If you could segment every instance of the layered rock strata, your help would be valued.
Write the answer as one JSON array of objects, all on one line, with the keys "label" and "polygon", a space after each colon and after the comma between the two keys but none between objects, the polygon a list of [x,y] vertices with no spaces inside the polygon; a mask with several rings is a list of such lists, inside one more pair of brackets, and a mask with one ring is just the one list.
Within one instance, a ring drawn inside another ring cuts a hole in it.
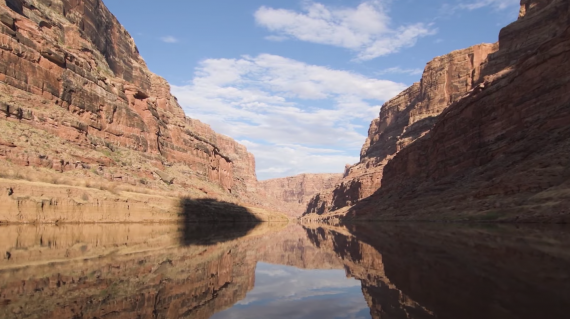
[{"label": "layered rock strata", "polygon": [[228,137],[216,133],[207,125],[185,116],[166,81],[148,70],[132,38],[100,0],[88,1],[56,0],[7,0],[0,3],[0,165],[4,168],[0,177],[21,178],[20,174],[40,176],[33,180],[50,183],[54,180],[72,180],[75,186],[83,180],[95,184],[109,181],[122,185],[197,197],[211,197],[259,204],[256,194],[255,160],[246,148]]},{"label": "layered rock strata", "polygon": [[451,104],[459,100],[479,83],[481,76],[481,65],[489,54],[496,51],[498,47],[496,44],[481,44],[462,50],[455,51],[447,55],[436,58],[427,64],[420,82],[416,83],[382,106],[379,117],[372,121],[367,139],[362,149],[360,162],[346,168],[342,181],[332,191],[322,192],[311,199],[306,210],[306,214],[316,214],[320,215],[352,205],[361,199],[370,196],[381,187],[381,182],[385,166],[397,153],[427,133],[433,126],[438,115]]},{"label": "layered rock strata", "polygon": [[570,169],[570,80],[567,75],[570,71],[570,3],[564,0],[536,1],[523,0],[520,19],[501,30],[498,51],[487,58],[482,69],[483,83],[441,114],[429,134],[399,152],[385,167],[381,189],[367,200],[354,207],[349,213],[349,217],[392,219],[470,219],[493,221],[569,222],[568,206],[570,202],[569,189]]},{"label": "layered rock strata", "polygon": [[258,193],[263,196],[264,204],[271,206],[276,210],[282,211],[293,217],[298,217],[302,215],[309,201],[315,194],[327,191],[333,188],[342,179],[342,174],[302,174],[297,176],[259,181],[258,186]]},{"label": "layered rock strata", "polygon": [[52,185],[44,183],[0,179],[0,224],[27,223],[103,223],[114,222],[118,223],[169,222],[185,225],[189,223],[202,222],[267,222],[271,221],[286,222],[289,218],[283,214],[252,206],[243,206],[227,202],[210,199],[202,199],[182,198],[164,193],[147,194],[134,192],[101,190],[84,187],[76,187],[65,185]]}]

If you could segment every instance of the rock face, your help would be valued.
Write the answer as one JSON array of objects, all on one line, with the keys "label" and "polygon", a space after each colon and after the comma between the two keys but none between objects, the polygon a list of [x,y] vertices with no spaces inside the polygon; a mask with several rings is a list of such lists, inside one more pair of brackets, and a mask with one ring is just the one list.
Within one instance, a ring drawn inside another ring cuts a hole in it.
[{"label": "rock face", "polygon": [[154,192],[150,194],[109,190],[102,190],[84,187],[75,187],[67,185],[53,185],[45,183],[0,179],[0,224],[9,223],[56,223],[139,223],[143,222],[150,223],[164,222],[177,223],[184,227],[187,223],[207,222],[288,222],[288,217],[282,214],[257,207],[243,206],[213,199],[201,199],[182,197],[175,197],[168,194]]},{"label": "rock face", "polygon": [[293,217],[298,217],[302,215],[309,201],[315,194],[330,190],[341,180],[343,174],[302,174],[297,176],[259,181],[258,186],[259,194],[263,196],[265,203],[277,210],[282,211]]},{"label": "rock face", "polygon": [[104,5],[102,1],[46,0],[1,0],[0,8],[0,165],[7,169],[2,173],[45,170],[44,177],[56,172],[73,180],[110,181],[150,189],[186,194],[255,202],[256,182],[254,157],[244,147],[228,137],[216,133],[207,125],[185,116],[165,80],[149,71],[130,35]]},{"label": "rock face", "polygon": [[427,133],[433,127],[436,117],[451,104],[461,99],[479,80],[481,76],[481,64],[491,52],[495,52],[498,48],[496,44],[481,44],[462,50],[455,51],[447,55],[436,58],[427,64],[420,83],[416,83],[382,106],[379,117],[371,123],[368,137],[361,151],[361,162],[347,168],[341,183],[331,191],[321,193],[312,198],[306,210],[306,214],[321,214],[352,205],[361,199],[371,195],[380,188],[385,165],[392,159],[394,155]]},{"label": "rock face", "polygon": [[570,71],[570,2],[563,0],[522,0],[520,18],[502,30],[499,37],[499,50],[489,56],[482,66],[478,86],[446,109],[436,120],[430,132],[400,151],[386,165],[383,172],[382,187],[374,194],[351,209],[347,216],[354,218],[405,219],[463,219],[523,221],[568,222],[570,214],[567,208],[570,201],[568,193],[570,173],[570,80],[567,75]]}]

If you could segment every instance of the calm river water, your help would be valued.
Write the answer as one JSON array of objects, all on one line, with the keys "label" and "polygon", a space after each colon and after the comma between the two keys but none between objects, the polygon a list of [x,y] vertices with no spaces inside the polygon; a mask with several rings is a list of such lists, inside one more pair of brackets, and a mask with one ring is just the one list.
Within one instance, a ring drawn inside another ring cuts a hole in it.
[{"label": "calm river water", "polygon": [[3,226],[0,230],[0,318],[307,318],[570,318],[570,228],[562,226],[457,225],[382,223],[359,224],[345,227],[264,223],[227,225],[119,225]]}]

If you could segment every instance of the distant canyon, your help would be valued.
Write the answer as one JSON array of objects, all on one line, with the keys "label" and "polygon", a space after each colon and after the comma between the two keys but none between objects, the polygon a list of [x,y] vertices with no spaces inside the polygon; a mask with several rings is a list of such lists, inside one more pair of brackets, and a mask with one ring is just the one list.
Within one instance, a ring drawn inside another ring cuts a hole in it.
[{"label": "distant canyon", "polygon": [[254,156],[244,146],[195,119],[186,117],[167,81],[149,71],[131,36],[100,0],[86,1],[60,0],[0,0],[0,223],[223,221],[249,220],[270,221],[301,218],[305,222],[376,220],[414,220],[567,223],[569,218],[570,191],[570,78],[570,2],[563,0],[521,0],[519,19],[501,30],[498,43],[477,45],[437,57],[427,64],[421,80],[381,106],[379,117],[372,121],[367,139],[362,148],[360,162],[336,174],[309,174],[264,181],[257,181]]}]

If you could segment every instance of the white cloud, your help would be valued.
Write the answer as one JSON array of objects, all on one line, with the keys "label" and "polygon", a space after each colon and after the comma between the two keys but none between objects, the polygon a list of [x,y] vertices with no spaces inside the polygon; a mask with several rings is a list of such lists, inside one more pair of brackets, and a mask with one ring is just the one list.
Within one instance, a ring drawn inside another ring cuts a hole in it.
[{"label": "white cloud", "polygon": [[393,67],[391,68],[385,69],[378,72],[377,73],[378,75],[389,74],[400,74],[415,75],[419,75],[423,74],[423,70],[418,68],[412,69],[403,69],[400,67]]},{"label": "white cloud", "polygon": [[459,8],[471,10],[479,9],[484,7],[491,6],[495,8],[500,10],[505,9],[512,6],[516,6],[520,5],[520,0],[478,0],[476,1],[466,2],[459,4]]},{"label": "white cloud", "polygon": [[175,43],[179,42],[179,40],[173,36],[165,36],[161,38],[162,41],[166,43]]},{"label": "white cloud", "polygon": [[363,2],[355,8],[337,7],[326,6],[320,3],[308,1],[304,2],[303,9],[301,13],[290,10],[272,8],[263,6],[255,12],[256,23],[276,33],[278,38],[295,38],[302,41],[331,45],[350,49],[357,52],[357,60],[367,60],[397,52],[403,48],[413,46],[419,38],[435,34],[435,30],[429,25],[419,23],[392,28],[390,19],[382,2],[378,0],[372,0]]},{"label": "white cloud", "polygon": [[290,176],[302,173],[341,173],[344,165],[358,162],[359,157],[348,154],[345,151],[325,148],[313,148],[295,144],[262,145],[245,140],[238,141],[245,145],[249,150],[255,154],[258,176],[264,179],[286,176]]},{"label": "white cloud", "polygon": [[452,4],[444,4],[440,10],[442,14],[449,15],[454,14],[458,10],[475,10],[487,7],[491,7],[495,10],[501,10],[513,7],[516,7],[520,5],[520,0],[463,0],[458,3]]},{"label": "white cloud", "polygon": [[242,141],[256,156],[259,179],[292,175],[304,172],[342,172],[345,164],[356,162],[370,121],[377,116],[382,102],[394,96],[405,88],[404,84],[366,77],[356,73],[307,64],[275,55],[263,54],[256,57],[245,56],[239,59],[209,59],[201,62],[190,84],[185,86],[173,86],[172,89],[188,116],[199,119],[209,124],[217,131]]}]

